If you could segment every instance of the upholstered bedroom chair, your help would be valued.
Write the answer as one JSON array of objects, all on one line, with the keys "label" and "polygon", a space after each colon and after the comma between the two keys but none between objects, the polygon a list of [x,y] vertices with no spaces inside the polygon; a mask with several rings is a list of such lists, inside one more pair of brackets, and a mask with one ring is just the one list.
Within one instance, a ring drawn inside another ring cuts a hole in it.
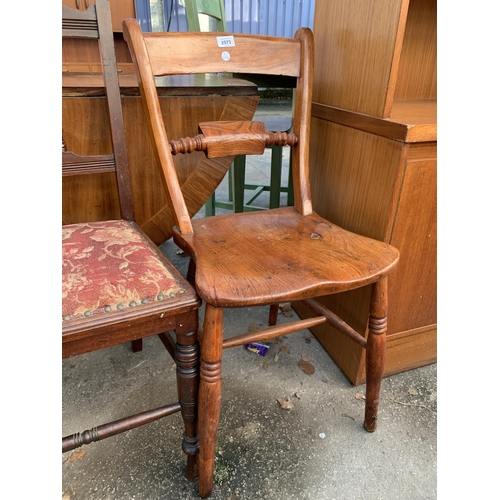
[{"label": "upholstered bedroom chair", "polygon": [[[158,335],[177,365],[177,378],[178,400],[166,405],[94,427],[89,430],[62,438],[62,451],[67,452],[83,445],[115,435],[181,411],[185,429],[184,437],[179,436],[179,444],[188,456],[186,477],[191,480],[197,479],[198,437],[196,404],[199,378],[199,350],[197,336],[199,299],[193,288],[174,267],[134,221],[134,213],[117,70],[114,49],[109,4],[107,0],[96,0],[85,12],[79,12],[62,5],[62,37],[92,38],[99,46],[108,107],[113,153],[91,156],[83,156],[62,150],[62,176],[81,175],[115,175],[120,204],[121,219],[62,225],[62,356],[66,358],[127,342],[136,342],[148,336]],[[175,331],[175,341],[169,333]]]}]

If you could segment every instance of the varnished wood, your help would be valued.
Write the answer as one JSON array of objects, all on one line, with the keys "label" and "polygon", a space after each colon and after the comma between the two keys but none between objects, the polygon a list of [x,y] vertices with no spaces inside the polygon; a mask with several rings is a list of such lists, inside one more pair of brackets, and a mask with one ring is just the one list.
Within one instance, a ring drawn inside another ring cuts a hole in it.
[{"label": "varnished wood", "polygon": [[[113,31],[121,31],[122,27],[122,21],[126,18],[132,18],[136,17],[135,12],[134,0],[109,0],[112,27]],[[75,10],[84,12],[89,6],[94,4],[96,0],[62,0],[63,5]]]},{"label": "varnished wood", "polygon": [[[320,217],[313,209],[309,177],[309,137],[311,130],[312,85],[314,49],[312,31],[299,28],[293,40],[247,35],[233,35],[235,43],[223,59],[216,42],[218,34],[175,33],[143,34],[137,22],[128,19],[124,24],[124,33],[131,50],[150,127],[154,147],[178,223],[174,229],[174,242],[190,256],[189,279],[206,305],[201,350],[199,405],[200,425],[200,455],[199,494],[204,499],[212,493],[216,434],[220,414],[222,349],[249,342],[265,340],[327,322],[337,325],[345,335],[367,349],[369,376],[365,426],[371,432],[376,417],[384,360],[387,317],[387,276],[396,269],[400,252],[388,244],[350,232]],[[199,69],[215,71],[233,71],[239,69],[241,54],[262,54],[262,58],[250,59],[245,71],[275,74],[284,69],[281,53],[288,52],[285,74],[297,76],[294,120],[291,132],[297,139],[292,147],[295,206],[256,212],[235,213],[187,221],[185,204],[172,161],[172,153],[215,149],[215,155],[264,151],[264,128],[254,123],[236,123],[200,124],[200,135],[175,142],[169,140],[159,106],[159,99],[152,80],[155,74],[189,73]],[[366,290],[370,306],[370,323],[368,339],[316,302],[308,303],[320,316],[275,326],[278,303],[306,300],[358,289]],[[271,305],[270,328],[223,340],[223,308],[256,306]],[[390,199],[382,208],[389,212],[395,208]],[[392,178],[399,181],[396,169]],[[369,285],[373,285],[371,299]]]},{"label": "varnished wood", "polygon": [[384,119],[345,110],[313,102],[312,115],[315,117],[361,130],[395,140],[411,143],[437,141],[437,104],[435,100],[419,100],[417,101],[397,101],[393,105],[391,118]]},{"label": "varnished wood", "polygon": [[357,343],[363,347],[366,347],[367,343],[366,339],[355,331],[352,327],[335,314],[316,301],[311,299],[307,299],[302,301],[304,304],[317,314],[320,314],[324,316],[326,321]]},{"label": "varnished wood", "polygon": [[62,176],[80,175],[102,173],[115,172],[116,166],[114,155],[104,155],[82,156],[78,156],[71,152],[63,151],[62,160]]},{"label": "varnished wood", "polygon": [[[436,1],[430,0],[380,1],[361,11],[357,2],[317,0],[315,10],[315,39],[323,54],[328,54],[329,62],[324,60],[315,75],[311,150],[312,162],[324,166],[311,172],[311,184],[317,212],[325,218],[350,230],[385,241],[397,247],[401,253],[400,265],[389,281],[390,313],[387,335],[387,356],[384,375],[395,373],[436,361],[436,167],[437,145],[436,56]],[[362,383],[366,377],[364,351],[329,325],[320,325],[312,331],[355,385]],[[323,305],[340,313],[362,337],[367,335],[369,297],[362,289],[320,299]],[[299,303],[295,305],[301,316],[308,317],[311,313]],[[353,190],[354,182],[360,187],[358,191]],[[387,77],[388,84],[379,85]]]},{"label": "varnished wood", "polygon": [[199,466],[199,493],[202,498],[208,497],[212,493],[214,459],[217,429],[220,415],[221,383],[222,367],[223,309],[207,304],[205,312],[201,350],[200,383],[198,406],[203,410],[199,412],[200,449]]},{"label": "varnished wood", "polygon": [[[198,74],[194,75],[180,75],[159,77],[155,79],[158,95],[171,97],[216,95],[233,96],[241,95],[246,96],[252,95],[257,96],[257,88],[253,83],[239,78],[213,74]],[[100,70],[94,72],[78,70],[62,72],[62,97],[100,97],[105,95],[103,76]],[[140,97],[140,93],[132,62],[120,73],[120,69],[126,66],[117,62],[121,96],[131,96]]]},{"label": "varnished wood", "polygon": [[315,0],[315,11],[314,30],[322,34],[316,38],[316,67],[314,89],[314,101],[339,108],[379,117],[384,117],[385,107],[393,60],[398,54],[395,48],[402,9],[408,0],[382,0],[368,3],[364,0]]},{"label": "varnished wood", "polygon": [[436,0],[379,0],[368,4],[363,0],[316,0],[314,30],[316,36],[317,60],[314,90],[314,102],[344,110],[380,118],[391,118],[395,102],[403,100],[435,100],[437,96],[437,49]]},{"label": "varnished wood", "polygon": [[[157,87],[160,94],[160,107],[167,127],[176,138],[198,133],[198,121],[225,120],[244,120],[253,117],[258,101],[255,86],[241,85],[238,79],[234,87],[229,85],[227,79],[209,78],[186,79],[169,76],[165,86]],[[150,142],[146,119],[136,88],[128,87],[132,97],[122,99],[122,103],[135,211],[135,220],[156,244],[161,244],[172,235],[172,229],[175,222],[168,201]],[[109,153],[112,148],[106,113],[106,100],[98,97],[64,97],[62,101],[63,134],[69,150],[82,155]],[[119,218],[118,197],[111,173],[97,176],[63,178],[63,216],[66,223],[113,219]],[[207,159],[203,153],[196,152],[191,155],[174,157],[174,164],[179,177],[190,215],[196,214],[220,183],[231,165],[231,158]],[[196,113],[182,112],[187,107],[195,109]],[[95,90],[102,94],[102,88],[96,86]],[[75,115],[80,117],[78,121],[71,119]]]},{"label": "varnished wood", "polygon": [[180,403],[173,403],[153,410],[149,410],[138,414],[98,426],[90,430],[64,437],[62,440],[62,452],[64,453],[80,447],[87,444],[105,439],[157,420],[180,411],[181,407]]},{"label": "varnished wood", "polygon": [[385,361],[387,322],[388,294],[388,281],[386,276],[373,285],[370,306],[368,326],[368,334],[366,350],[366,393],[365,416],[364,425],[367,431],[372,432],[376,429],[378,416],[379,396]]},{"label": "varnished wood", "polygon": [[[326,116],[312,119],[312,135],[315,147],[311,148],[312,163],[325,165],[311,173],[311,184],[317,212],[325,218],[350,230],[391,243],[399,249],[401,254],[399,268],[389,279],[390,311],[387,339],[387,355],[385,376],[434,362],[436,358],[437,289],[436,284],[436,198],[437,142],[407,143],[383,137],[370,130],[340,124]],[[366,381],[364,351],[327,324],[313,328],[313,332],[353,383],[357,385]],[[361,335],[366,336],[369,302],[369,297],[361,290],[325,297],[320,301],[328,308],[338,312]],[[308,317],[310,313],[298,304],[294,304],[301,317]],[[353,190],[355,181],[360,190]]]},{"label": "varnished wood", "polygon": [[426,99],[435,100],[437,96],[437,0],[410,0],[402,48],[401,57],[394,96],[395,100],[405,100]]},{"label": "varnished wood", "polygon": [[[128,161],[122,112],[113,39],[110,25],[106,22],[100,23],[99,19],[110,19],[109,2],[98,1],[82,13],[62,5],[62,39],[73,38],[82,39],[97,38],[102,67],[102,71],[108,106],[108,126],[110,130],[113,149],[113,158],[116,170],[116,182],[119,198],[121,217],[126,220],[133,220],[134,216],[133,209],[132,193],[128,171]],[[94,173],[93,169],[88,169],[87,158],[81,158],[82,173]],[[77,168],[78,162],[72,161],[72,169]],[[65,163],[64,158],[70,153],[63,153],[63,167]]]},{"label": "varnished wood", "polygon": [[[180,37],[172,36],[166,37],[159,33],[144,33],[144,47],[148,54],[152,65],[152,72],[156,75],[166,75],[200,73],[216,73],[220,72],[235,73],[263,73],[273,75],[299,76],[301,71],[299,64],[300,44],[295,43],[293,39],[286,39],[274,37],[263,37],[259,40],[253,39],[251,35],[238,34],[237,43],[232,47],[228,47],[225,51],[230,53],[230,58],[225,61],[222,57],[225,48],[220,48],[212,34],[192,32],[188,43]],[[267,55],[269,42],[276,43],[276,60],[270,61]],[[187,54],[194,61],[188,69],[185,64]],[[167,62],[163,56],[166,52],[171,56]],[[125,40],[131,33],[124,30]],[[217,36],[224,36],[224,33],[217,33]]]},{"label": "varnished wood", "polygon": [[[222,215],[217,217],[192,220],[194,230],[192,234],[174,233],[174,242],[188,254],[195,256],[197,269],[195,279],[196,287],[202,300],[220,307],[234,307],[269,304],[299,300],[332,293],[336,293],[370,284],[395,268],[398,258],[398,252],[388,245],[347,231],[316,215],[301,216],[292,206],[265,211]],[[378,266],[372,266],[375,259]]]},{"label": "varnished wood", "polygon": [[270,326],[274,326],[276,324],[279,311],[279,304],[271,304],[269,308],[269,312],[268,323]]},{"label": "varnished wood", "polygon": [[299,322],[272,327],[261,330],[257,333],[251,333],[239,335],[223,341],[223,349],[233,347],[252,342],[261,342],[291,333],[299,330],[306,329],[325,322],[326,318],[323,316],[304,320]]},{"label": "varnished wood", "polygon": [[199,123],[199,129],[201,133],[196,136],[182,139],[169,141],[172,155],[181,154],[188,154],[194,151],[203,151],[208,158],[217,158],[236,155],[262,155],[266,147],[274,145],[285,146],[295,146],[298,142],[298,137],[294,134],[289,134],[285,132],[278,132],[266,131],[264,122],[256,121],[240,121],[224,122],[217,122]]},{"label": "varnished wood", "polygon": [[[133,220],[134,216],[133,202],[121,102],[111,29],[108,0],[97,0],[83,13],[63,7],[63,36],[86,37],[96,35],[102,60],[102,72],[106,95],[104,113],[113,154],[81,155],[66,151],[74,144],[71,137],[66,141],[63,128],[62,171],[64,179],[105,176],[114,186],[120,209],[117,218],[128,222],[128,228],[151,249],[150,259],[157,259],[184,292],[172,299],[142,304],[138,307],[112,311],[103,315],[85,316],[79,319],[64,318],[62,328],[62,357],[70,357],[127,342],[133,342],[133,351],[141,350],[143,337],[159,334],[167,344],[167,348],[177,364],[178,401],[160,408],[145,411],[116,421],[103,424],[91,430],[63,438],[62,445],[63,452],[124,432],[180,411],[183,419],[185,432],[182,441],[182,448],[188,457],[186,475],[189,480],[196,480],[198,472],[198,436],[196,404],[199,373],[199,351],[197,337],[199,299],[194,290],[162,253]],[[175,331],[177,343],[168,342],[166,335],[167,331]],[[71,118],[77,123],[82,117],[77,114]],[[108,271],[104,262],[101,274]],[[111,283],[114,277],[108,277]]]}]

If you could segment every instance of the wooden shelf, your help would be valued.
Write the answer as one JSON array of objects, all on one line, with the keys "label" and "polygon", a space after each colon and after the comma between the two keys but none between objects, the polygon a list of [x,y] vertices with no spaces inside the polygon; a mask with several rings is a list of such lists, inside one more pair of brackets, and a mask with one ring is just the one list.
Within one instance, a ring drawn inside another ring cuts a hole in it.
[{"label": "wooden shelf", "polygon": [[393,102],[393,105],[391,115],[387,120],[396,123],[418,125],[432,125],[437,123],[437,99],[420,99],[418,100],[398,100]]},{"label": "wooden shelf", "polygon": [[380,118],[392,118],[393,107],[400,101],[433,100],[437,99],[437,11],[436,0],[316,0],[314,32],[315,38],[315,81],[313,91],[313,101],[333,107]]},{"label": "wooden shelf", "polygon": [[384,119],[317,103],[313,103],[312,116],[319,118],[391,139],[407,143],[431,142],[437,140],[437,125],[436,121],[437,111],[437,105],[436,100],[414,100],[410,101],[394,101],[391,118]]}]

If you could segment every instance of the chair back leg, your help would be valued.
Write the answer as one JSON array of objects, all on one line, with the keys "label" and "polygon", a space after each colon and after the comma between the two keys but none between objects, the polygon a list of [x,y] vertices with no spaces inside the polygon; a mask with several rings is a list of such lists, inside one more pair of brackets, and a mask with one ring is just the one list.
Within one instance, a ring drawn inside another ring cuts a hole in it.
[{"label": "chair back leg", "polygon": [[365,418],[364,425],[367,431],[372,432],[376,429],[378,414],[379,397],[384,368],[386,348],[387,318],[387,308],[388,304],[387,289],[387,276],[372,285],[372,289],[369,318],[368,327],[368,336],[366,348],[366,389]]}]

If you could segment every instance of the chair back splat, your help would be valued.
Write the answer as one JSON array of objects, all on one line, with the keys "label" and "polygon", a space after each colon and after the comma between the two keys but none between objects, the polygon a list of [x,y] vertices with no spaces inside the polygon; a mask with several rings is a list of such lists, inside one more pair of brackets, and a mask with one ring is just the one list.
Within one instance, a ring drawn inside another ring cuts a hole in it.
[{"label": "chair back splat", "polygon": [[62,38],[81,38],[98,39],[101,59],[102,71],[110,118],[110,128],[114,154],[89,157],[87,166],[82,160],[75,160],[74,155],[70,152],[63,153],[63,176],[115,171],[120,204],[121,218],[128,220],[133,220],[134,216],[132,193],[125,138],[125,134],[116,61],[112,28],[111,24],[104,22],[110,15],[109,2],[98,1],[83,12],[79,12],[62,4]]},{"label": "chair back splat", "polygon": [[113,148],[113,152],[91,156],[82,156],[66,150],[63,129],[62,175],[67,176],[100,174],[114,172],[119,195],[121,216],[119,220],[86,222],[62,225],[62,356],[66,358],[132,341],[134,351],[141,350],[142,338],[157,335],[177,364],[177,380],[178,400],[167,405],[103,424],[86,431],[66,436],[62,441],[63,452],[121,433],[180,411],[184,422],[184,436],[181,447],[188,456],[186,476],[189,480],[196,480],[198,472],[198,430],[196,404],[199,378],[198,311],[201,303],[194,289],[134,221],[131,185],[125,141],[124,126],[109,4],[107,0],[97,0],[82,13],[62,5],[62,37],[95,39],[99,46]]},{"label": "chair back splat", "polygon": [[[312,97],[313,61],[313,35],[309,28],[300,28],[292,39],[254,35],[208,33],[143,33],[137,21],[128,18],[122,25],[139,81],[144,107],[151,129],[153,145],[177,218],[173,241],[191,257],[189,275],[206,307],[201,345],[200,384],[198,403],[200,438],[199,492],[201,497],[207,497],[212,493],[216,435],[220,412],[222,357],[223,349],[255,341],[263,341],[326,322],[366,350],[366,380],[365,429],[375,431],[380,389],[384,368],[387,325],[387,277],[397,267],[399,251],[386,243],[350,232],[314,213],[309,180],[309,143]],[[206,72],[282,75],[296,79],[292,129],[287,132],[274,133],[266,130],[263,122],[203,122],[199,124],[199,134],[191,138],[168,138],[160,111],[154,80],[155,76]],[[294,206],[200,218],[189,221],[173,165],[172,154],[188,153],[194,150],[203,151],[208,158],[243,154],[260,154],[271,144],[291,146],[294,190]],[[367,330],[357,331],[318,301],[319,297],[364,287],[372,286]],[[223,339],[223,307],[271,306],[269,328],[227,339]],[[290,323],[277,325],[277,303],[302,302],[311,311],[311,317]]]}]

